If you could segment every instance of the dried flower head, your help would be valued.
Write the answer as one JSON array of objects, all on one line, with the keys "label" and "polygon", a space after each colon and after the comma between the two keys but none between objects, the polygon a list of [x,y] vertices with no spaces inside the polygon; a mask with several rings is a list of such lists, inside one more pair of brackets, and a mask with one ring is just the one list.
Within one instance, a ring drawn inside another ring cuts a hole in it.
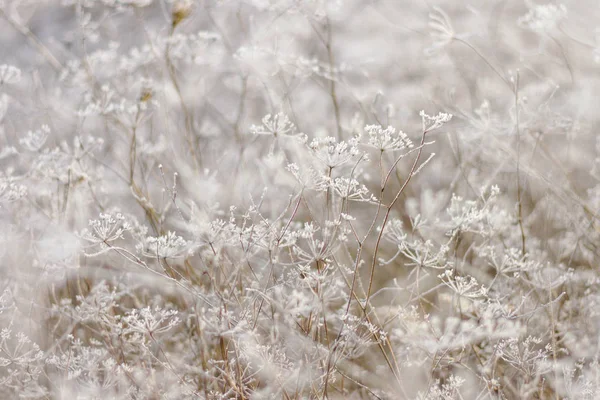
[{"label": "dried flower head", "polygon": [[368,135],[368,141],[367,145],[376,149],[382,152],[385,151],[392,151],[401,150],[414,147],[414,146],[410,138],[402,130],[398,131],[393,127],[389,126],[385,129],[380,125],[368,125],[364,127]]},{"label": "dried flower head", "polygon": [[192,2],[189,0],[177,0],[173,6],[171,14],[172,20],[172,25],[173,29],[176,27],[185,19],[191,14],[192,10]]}]

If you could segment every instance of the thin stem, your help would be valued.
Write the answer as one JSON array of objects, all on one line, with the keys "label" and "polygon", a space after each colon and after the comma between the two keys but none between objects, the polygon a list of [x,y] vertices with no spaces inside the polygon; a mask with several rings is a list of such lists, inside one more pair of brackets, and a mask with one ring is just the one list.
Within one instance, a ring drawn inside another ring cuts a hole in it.
[{"label": "thin stem", "polygon": [[375,267],[377,260],[377,256],[382,237],[392,209],[407,186],[415,172],[418,162],[420,159],[425,142],[425,139],[427,131],[424,129],[419,147],[417,148],[419,149],[410,171],[404,183],[396,194],[393,200],[387,208],[384,218],[376,243],[370,270],[369,281],[365,303],[366,306],[369,302],[373,284]]},{"label": "thin stem", "polygon": [[39,39],[28,27],[18,22],[17,20],[10,16],[0,7],[0,16],[7,20],[7,22],[29,40],[29,41],[40,53],[52,67],[54,69],[59,73],[63,68],[62,64],[58,60],[50,51]]},{"label": "thin stem", "polygon": [[517,142],[517,161],[516,165],[517,183],[517,195],[518,217],[518,221],[520,229],[522,246],[522,254],[525,255],[526,253],[526,238],[524,229],[523,224],[521,192],[520,177],[520,143],[519,112],[519,99],[518,95],[519,91],[519,73],[517,70],[515,85],[515,111]]}]

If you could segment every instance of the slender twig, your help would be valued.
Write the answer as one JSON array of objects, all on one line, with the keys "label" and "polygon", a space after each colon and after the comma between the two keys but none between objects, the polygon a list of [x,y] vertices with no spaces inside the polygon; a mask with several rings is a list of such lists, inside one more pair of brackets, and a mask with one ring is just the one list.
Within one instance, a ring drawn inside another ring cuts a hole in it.
[{"label": "slender twig", "polygon": [[40,53],[52,67],[52,68],[58,72],[64,68],[61,63],[28,27],[22,24],[12,17],[5,12],[1,6],[0,8],[0,15],[15,29],[28,39],[28,40]]}]

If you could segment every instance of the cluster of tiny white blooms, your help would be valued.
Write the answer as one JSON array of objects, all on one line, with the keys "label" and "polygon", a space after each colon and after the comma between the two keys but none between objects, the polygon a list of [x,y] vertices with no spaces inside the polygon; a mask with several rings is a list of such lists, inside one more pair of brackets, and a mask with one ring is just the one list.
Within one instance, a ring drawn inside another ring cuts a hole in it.
[{"label": "cluster of tiny white blooms", "polygon": [[387,333],[365,320],[354,315],[346,315],[341,319],[345,323],[346,329],[342,332],[340,346],[337,351],[346,358],[351,359],[355,359],[361,356],[372,348],[377,342],[384,341],[387,336]]},{"label": "cluster of tiny white blooms", "polygon": [[434,400],[453,399],[458,397],[460,393],[460,388],[466,383],[466,379],[456,375],[452,375],[443,383],[439,380],[437,380],[436,385],[432,387],[430,391],[426,393],[420,391],[415,399],[416,400]]},{"label": "cluster of tiny white blooms", "polygon": [[477,232],[481,234],[493,234],[493,230],[489,231],[493,223],[493,219],[492,208],[500,192],[498,187],[495,185],[488,190],[482,189],[483,196],[478,200],[466,200],[455,194],[452,195],[451,204],[446,210],[451,220],[450,226],[452,231],[468,231]]},{"label": "cluster of tiny white blooms", "polygon": [[538,263],[534,260],[528,260],[527,257],[522,255],[518,249],[514,248],[507,250],[505,254],[498,255],[496,249],[492,246],[484,246],[477,251],[479,255],[488,259],[489,264],[495,268],[498,274],[511,275],[518,277],[523,273],[527,273],[532,272],[536,269],[538,269]]},{"label": "cluster of tiny white blooms", "polygon": [[22,73],[20,69],[12,65],[2,64],[0,67],[0,87],[4,84],[15,84],[20,82]]},{"label": "cluster of tiny white blooms", "polygon": [[[296,236],[300,239],[304,239],[300,242],[294,243],[293,250],[296,256],[306,265],[318,260],[324,260],[327,256],[327,243],[323,240],[319,239],[316,234],[321,230],[319,227],[311,223],[305,223],[303,227],[296,231]],[[301,247],[301,244],[306,244],[307,248]]]},{"label": "cluster of tiny white blooms", "polygon": [[[0,332],[0,366],[6,371],[2,375],[2,386],[16,390],[22,391],[22,393],[28,396],[32,394],[44,395],[46,392],[44,388],[38,385],[38,380],[43,373],[44,365],[44,352],[40,349],[39,345],[35,343],[24,333],[17,331],[15,334],[13,326],[3,328]],[[2,392],[6,393],[3,388]]]},{"label": "cluster of tiny white blooms", "polygon": [[450,288],[454,293],[460,297],[471,298],[483,298],[487,293],[487,289],[483,286],[480,285],[474,277],[464,277],[455,275],[455,271],[449,269],[438,276],[446,286]]},{"label": "cluster of tiny white blooms", "polygon": [[548,344],[542,348],[539,348],[543,341],[540,337],[528,336],[523,340],[520,338],[512,338],[500,341],[497,345],[495,350],[502,359],[512,365],[518,368],[522,368],[525,373],[532,377],[546,371],[540,371],[541,367],[547,370],[548,366],[546,362],[552,353],[552,346]]},{"label": "cluster of tiny white blooms", "polygon": [[600,43],[594,0],[424,2],[420,11],[407,14],[402,1],[326,0],[163,0],[0,0],[0,399],[214,400],[219,399],[534,399],[600,399],[600,142],[594,130],[600,123],[595,104]]},{"label": "cluster of tiny white blooms", "polygon": [[181,321],[177,318],[178,310],[166,310],[157,306],[153,308],[148,307],[140,309],[133,309],[128,315],[124,316],[122,320],[125,324],[124,333],[137,333],[150,336],[165,333],[171,330]]},{"label": "cluster of tiny white blooms", "polygon": [[124,216],[120,213],[112,214],[104,213],[100,213],[98,219],[89,220],[89,225],[90,229],[85,229],[80,232],[79,236],[90,244],[89,247],[95,250],[90,253],[85,253],[88,255],[97,255],[102,252],[110,250],[112,243],[124,238],[123,234],[132,228],[130,224],[126,221]]},{"label": "cluster of tiny white blooms", "polygon": [[293,176],[302,187],[305,188],[317,191],[325,191],[329,186],[330,179],[327,176],[320,173],[313,168],[307,168],[301,169],[297,164],[293,163],[288,165],[286,168]]},{"label": "cluster of tiny white blooms", "polygon": [[139,250],[143,252],[148,257],[170,258],[182,256],[187,252],[189,245],[185,239],[175,233],[176,232],[169,231],[166,235],[155,237],[150,236],[146,238],[143,244],[138,245]]},{"label": "cluster of tiny white blooms", "polygon": [[404,231],[403,226],[403,222],[398,219],[393,219],[387,224],[386,224],[384,232],[384,237],[391,242],[399,246],[401,246],[404,242],[408,235]]},{"label": "cluster of tiny white blooms", "polygon": [[368,135],[368,145],[382,152],[387,151],[392,151],[401,150],[414,147],[414,145],[410,138],[401,130],[397,132],[395,128],[390,126],[384,129],[379,125],[368,125],[364,127]]},{"label": "cluster of tiny white blooms", "polygon": [[549,4],[530,4],[528,13],[519,18],[519,24],[528,29],[537,33],[550,33],[560,25],[561,21],[567,18],[567,9],[565,5],[548,3]]},{"label": "cluster of tiny white blooms", "polygon": [[33,131],[28,131],[24,138],[19,140],[20,145],[26,149],[33,152],[38,151],[42,148],[51,132],[48,125],[43,125],[40,129]]},{"label": "cluster of tiny white blooms", "polygon": [[361,185],[358,181],[354,179],[344,178],[336,178],[331,181],[331,186],[339,196],[343,199],[351,201],[364,202],[371,202],[375,203],[377,200],[369,191],[365,185]]},{"label": "cluster of tiny white blooms", "polygon": [[329,136],[324,138],[315,138],[308,144],[308,148],[312,151],[315,157],[327,167],[331,169],[344,165],[348,165],[351,161],[355,161],[361,153],[358,147],[358,138],[353,138],[347,141],[339,141],[334,138]]},{"label": "cluster of tiny white blooms", "polygon": [[428,132],[439,128],[452,119],[453,115],[449,113],[445,113],[441,112],[434,116],[431,116],[427,114],[422,110],[419,115],[421,116],[422,120],[423,131]]},{"label": "cluster of tiny white blooms", "polygon": [[250,132],[255,135],[271,135],[275,137],[280,136],[292,136],[296,133],[296,129],[293,123],[290,121],[288,116],[282,113],[278,113],[273,115],[269,114],[265,115],[262,120],[262,125],[258,126],[253,124],[250,128]]},{"label": "cluster of tiny white blooms", "polygon": [[126,118],[132,119],[139,115],[141,109],[139,104],[144,104],[143,108],[148,108],[146,103],[131,99],[120,97],[117,90],[108,85],[103,85],[100,89],[100,94],[93,97],[90,95],[86,95],[85,107],[80,108],[77,115],[81,117],[106,116]]}]

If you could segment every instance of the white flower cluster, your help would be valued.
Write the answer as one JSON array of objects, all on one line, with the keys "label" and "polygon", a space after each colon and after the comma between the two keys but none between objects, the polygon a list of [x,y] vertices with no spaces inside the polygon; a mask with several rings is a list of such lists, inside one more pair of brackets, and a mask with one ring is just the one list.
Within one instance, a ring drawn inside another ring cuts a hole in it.
[{"label": "white flower cluster", "polygon": [[313,168],[307,168],[301,169],[297,164],[293,163],[287,166],[287,171],[291,173],[298,183],[304,188],[305,188],[317,191],[326,191],[329,186],[330,179],[326,176],[320,173]]},{"label": "white flower cluster", "polygon": [[488,291],[484,286],[480,285],[474,277],[467,277],[456,275],[454,270],[447,270],[438,276],[446,286],[450,288],[454,293],[460,297],[470,298],[473,299],[485,297]]},{"label": "white flower cluster", "polygon": [[146,257],[171,258],[178,257],[184,255],[188,249],[188,242],[180,236],[176,235],[176,232],[169,231],[166,235],[155,237],[150,236],[145,239],[144,245],[140,245],[139,248]]},{"label": "white flower cluster", "polygon": [[273,114],[268,114],[263,117],[261,126],[253,125],[250,128],[250,132],[255,135],[270,135],[275,137],[282,136],[294,136],[296,133],[296,129],[294,125],[290,120],[288,116],[282,113]]},{"label": "white flower cluster", "polygon": [[[556,0],[432,2],[424,12],[405,13],[405,1],[303,0],[0,0],[0,399],[361,399],[600,399],[600,138],[594,143],[600,115],[595,108],[600,44],[595,0]],[[502,10],[501,25],[488,23]]]},{"label": "white flower cluster", "polygon": [[38,151],[42,148],[46,141],[51,131],[48,125],[42,125],[40,129],[33,131],[28,131],[24,138],[20,139],[19,143],[26,149],[33,152]]},{"label": "white flower cluster", "polygon": [[323,138],[315,138],[307,145],[312,151],[315,157],[327,167],[331,169],[345,165],[358,158],[361,153],[358,148],[358,138],[353,138],[347,141],[342,141],[338,142],[334,137],[327,137]]},{"label": "white flower cluster", "polygon": [[377,199],[371,194],[365,185],[361,185],[356,179],[342,178],[336,178],[331,181],[331,185],[337,194],[343,199],[351,201],[367,202],[371,202],[376,203]]},{"label": "white flower cluster", "polygon": [[448,113],[441,112],[434,116],[431,116],[427,114],[422,110],[420,114],[422,121],[423,132],[429,132],[439,128],[452,119],[453,115]]},{"label": "white flower cluster", "polygon": [[83,239],[91,244],[91,247],[98,247],[97,251],[92,253],[85,253],[89,256],[95,256],[103,253],[111,249],[112,243],[124,238],[123,234],[132,229],[132,226],[126,221],[124,216],[120,213],[111,214],[107,213],[100,213],[98,219],[90,220],[89,225],[91,229],[85,229],[78,235]]},{"label": "white flower cluster", "polygon": [[124,333],[137,333],[151,336],[168,332],[180,322],[177,316],[177,310],[165,310],[158,306],[153,308],[147,307],[140,309],[133,309],[122,319],[125,324]]},{"label": "white flower cluster", "polygon": [[389,126],[385,129],[378,125],[368,125],[364,127],[368,135],[368,145],[382,152],[387,151],[392,151],[401,150],[414,147],[413,143],[407,135],[402,130],[398,131],[393,127]]}]

